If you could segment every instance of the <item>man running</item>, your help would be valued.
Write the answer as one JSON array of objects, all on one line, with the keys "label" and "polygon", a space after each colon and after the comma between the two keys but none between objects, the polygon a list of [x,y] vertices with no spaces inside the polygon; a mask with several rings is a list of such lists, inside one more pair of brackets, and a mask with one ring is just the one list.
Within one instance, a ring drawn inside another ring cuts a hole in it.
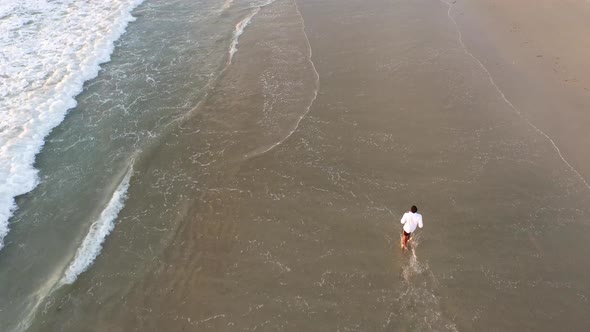
[{"label": "man running", "polygon": [[419,211],[415,205],[411,207],[410,212],[406,212],[401,219],[401,224],[403,224],[403,233],[402,248],[407,250],[407,242],[410,240],[412,232],[418,227],[422,228],[423,224],[422,215],[416,212]]}]

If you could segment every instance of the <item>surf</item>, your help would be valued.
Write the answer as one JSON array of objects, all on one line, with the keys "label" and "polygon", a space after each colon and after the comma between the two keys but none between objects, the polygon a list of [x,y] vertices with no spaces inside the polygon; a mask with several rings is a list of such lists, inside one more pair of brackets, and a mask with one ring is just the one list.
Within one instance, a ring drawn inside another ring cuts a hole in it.
[{"label": "surf", "polygon": [[100,254],[104,242],[115,226],[115,222],[118,215],[124,206],[127,196],[130,180],[133,174],[133,168],[130,167],[106,206],[101,213],[97,220],[92,223],[86,236],[75,254],[74,258],[65,271],[59,285],[70,284],[74,283],[78,276],[89,268]]},{"label": "surf", "polygon": [[28,298],[28,302],[24,306],[24,315],[10,331],[26,331],[31,325],[43,304],[48,305],[47,300],[54,292],[66,285],[74,283],[80,275],[89,269],[100,254],[102,250],[103,243],[114,228],[117,217],[122,209],[127,198],[127,193],[133,173],[133,163],[131,163],[113,192],[110,198],[95,221],[91,225],[83,241],[77,249],[75,254],[67,267],[63,272],[59,269],[47,276],[45,282],[33,293]]},{"label": "surf", "polygon": [[33,190],[39,184],[38,171],[34,166],[36,155],[40,152],[49,133],[64,120],[68,111],[77,105],[75,98],[83,89],[84,82],[97,77],[101,64],[108,62],[114,49],[114,44],[125,31],[128,24],[135,19],[130,12],[144,0],[122,0],[118,1],[78,3],[71,1],[58,2],[20,1],[12,0],[0,6],[0,79],[0,150],[0,249],[4,248],[4,239],[9,231],[9,220],[17,208],[15,198]]},{"label": "surf", "polygon": [[228,64],[231,64],[234,54],[238,51],[237,47],[239,42],[239,38],[243,33],[246,27],[250,24],[253,17],[259,12],[261,7],[257,7],[250,13],[246,17],[236,24],[233,34],[232,41],[229,50],[229,57]]},{"label": "surf", "polygon": [[[275,0],[269,0],[256,6],[254,6],[252,11],[244,18],[238,22],[235,26],[230,46],[229,51],[228,65],[231,65],[234,55],[238,51],[237,47],[239,43],[239,38],[243,33],[245,29],[251,22],[254,17],[259,13],[261,9],[267,6],[272,4]],[[234,2],[232,1],[227,2],[228,8]]]}]

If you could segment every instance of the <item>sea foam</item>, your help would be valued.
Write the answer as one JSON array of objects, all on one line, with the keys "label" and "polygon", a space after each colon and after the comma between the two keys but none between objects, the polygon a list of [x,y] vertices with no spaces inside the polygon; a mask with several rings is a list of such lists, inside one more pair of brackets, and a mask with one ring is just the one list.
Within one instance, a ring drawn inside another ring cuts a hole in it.
[{"label": "sea foam", "polygon": [[[275,0],[266,0],[259,3],[252,3],[252,11],[244,18],[236,24],[234,29],[232,41],[230,45],[229,51],[229,55],[228,64],[231,64],[234,54],[238,51],[237,47],[239,43],[239,38],[243,33],[246,27],[250,24],[252,20],[259,12],[263,8],[274,3]],[[234,1],[230,1],[230,5],[231,3]]]},{"label": "sea foam", "polygon": [[0,250],[4,245],[4,239],[9,230],[8,221],[16,208],[15,197],[32,191],[38,183],[38,172],[34,167],[35,158],[44,144],[44,140],[51,130],[62,122],[68,110],[76,106],[75,96],[82,91],[84,82],[97,76],[100,64],[109,61],[114,48],[114,42],[123,34],[128,23],[134,20],[130,12],[144,0],[65,1],[36,0],[5,0],[0,3]]},{"label": "sea foam", "polygon": [[97,220],[92,224],[87,234],[79,248],[78,248],[73,260],[65,271],[60,284],[70,284],[74,282],[78,276],[89,268],[100,253],[102,249],[102,245],[106,238],[114,228],[116,218],[123,207],[127,196],[127,192],[133,171],[131,166],[114,192],[108,203],[101,213]]},{"label": "sea foam", "polygon": [[229,51],[229,63],[231,63],[234,55],[237,51],[237,46],[239,42],[239,37],[243,34],[244,30],[250,23],[253,17],[259,12],[261,7],[257,7],[243,19],[236,24],[234,31],[232,40]]}]

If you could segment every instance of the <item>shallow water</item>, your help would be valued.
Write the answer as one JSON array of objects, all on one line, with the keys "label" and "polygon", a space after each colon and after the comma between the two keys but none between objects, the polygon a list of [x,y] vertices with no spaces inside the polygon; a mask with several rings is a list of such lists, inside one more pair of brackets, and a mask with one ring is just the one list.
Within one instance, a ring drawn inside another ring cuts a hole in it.
[{"label": "shallow water", "polygon": [[[22,197],[0,259],[0,281],[12,286],[2,289],[2,317],[11,317],[10,324],[21,322],[9,308],[40,302],[31,331],[121,330],[400,330],[551,330],[565,326],[578,331],[590,325],[587,318],[590,272],[584,252],[588,237],[588,190],[556,152],[552,144],[513,111],[478,60],[467,52],[443,1],[305,1],[277,0],[262,7],[238,1],[200,3],[147,1],[133,13],[138,17],[118,43],[111,60],[78,98],[79,104],[49,138],[37,164],[45,180],[31,193]],[[126,202],[94,263],[72,283],[55,290],[51,284],[59,281],[94,223],[133,164]],[[425,228],[416,233],[409,251],[399,251],[400,216],[414,203],[424,216]],[[46,296],[34,301],[26,296],[43,290]]]},{"label": "shallow water", "polygon": [[[69,111],[66,119],[46,138],[42,152],[36,158],[35,166],[39,171],[40,182],[33,191],[18,198],[16,211],[10,221],[10,231],[5,239],[6,245],[0,252],[0,279],[3,285],[0,295],[0,320],[8,330],[19,325],[18,330],[27,325],[27,318],[59,285],[63,273],[67,274],[64,280],[72,283],[80,273],[91,265],[109,231],[89,232],[91,224],[101,225],[106,230],[114,226],[119,208],[113,210],[110,205],[123,204],[112,199],[124,197],[124,175],[165,137],[181,118],[191,111],[206,94],[210,83],[216,79],[227,63],[231,46],[239,35],[235,35],[235,24],[258,8],[256,3],[227,3],[224,9],[219,1],[174,2],[147,1],[132,12],[137,20],[130,24],[122,38],[117,41],[109,62],[103,65],[97,77],[84,84],[83,92],[76,97],[77,106]],[[57,30],[61,27],[47,27],[45,21],[34,16],[55,16],[54,25],[83,20],[84,26],[72,29],[72,35],[93,27],[82,17],[94,9],[82,7],[73,11],[74,4],[48,4],[41,14],[27,13],[25,4],[7,10],[20,10],[24,20],[28,14],[41,31]],[[86,57],[78,52],[83,64],[91,62],[90,58],[109,51],[108,44],[99,43]],[[49,91],[43,95],[30,90],[42,104],[59,97],[61,92]],[[67,79],[77,82],[88,78],[84,75],[70,79],[75,71],[60,79],[58,86],[64,85]],[[107,31],[114,17],[106,15],[97,25]],[[36,35],[51,41],[55,47],[60,47],[61,40]],[[48,113],[40,117],[47,117],[59,122],[59,114]],[[34,183],[34,175],[16,174],[20,178],[31,177],[27,183]],[[14,35],[30,27],[25,25],[14,28]],[[74,45],[76,40],[63,35],[64,41]],[[3,190],[2,199],[10,199],[10,192]],[[29,185],[21,186],[22,193],[31,189]],[[19,102],[7,97],[8,107],[13,103]],[[89,41],[83,41],[82,46],[89,47]],[[49,85],[40,77],[39,84]],[[69,68],[77,66],[75,58]],[[19,64],[8,63],[8,69]],[[45,56],[50,63],[52,54]],[[124,5],[113,2],[112,7]],[[86,40],[93,34],[86,32]],[[98,39],[105,38],[97,32]],[[104,3],[105,13],[109,7]]]}]

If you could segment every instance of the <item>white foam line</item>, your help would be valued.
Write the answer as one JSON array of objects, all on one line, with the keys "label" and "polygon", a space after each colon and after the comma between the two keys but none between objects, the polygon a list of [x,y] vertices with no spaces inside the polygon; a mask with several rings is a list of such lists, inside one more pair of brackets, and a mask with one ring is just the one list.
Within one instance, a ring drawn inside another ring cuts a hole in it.
[{"label": "white foam line", "polygon": [[239,37],[243,34],[244,30],[250,23],[253,17],[260,11],[261,7],[256,7],[249,15],[236,24],[234,31],[233,38],[229,51],[229,56],[228,65],[232,63],[233,55],[238,51],[237,46],[239,42]]},{"label": "white foam line", "polygon": [[115,227],[115,221],[124,204],[127,197],[127,192],[133,172],[132,165],[114,192],[111,198],[97,220],[91,225],[87,235],[78,249],[74,258],[64,273],[63,277],[60,282],[60,285],[65,284],[72,284],[80,274],[84,272],[89,268],[100,253],[102,249],[102,245],[106,238]]},{"label": "white foam line", "polygon": [[36,315],[38,308],[51,293],[65,284],[70,284],[74,282],[79,274],[87,270],[95,259],[100,253],[104,240],[114,227],[114,221],[124,204],[126,197],[130,179],[133,172],[132,168],[133,162],[127,172],[112,196],[109,202],[101,214],[98,220],[92,224],[89,231],[82,244],[78,249],[74,258],[63,275],[53,274],[48,276],[43,286],[34,294],[35,302],[30,304],[27,310],[28,312],[23,320],[19,322],[15,329],[11,332],[22,332],[28,329]]},{"label": "white foam line", "polygon": [[[233,35],[233,39],[229,49],[229,55],[228,66],[231,65],[233,58],[234,54],[238,51],[237,46],[239,42],[239,38],[243,33],[245,29],[251,22],[254,16],[258,14],[261,9],[273,3],[276,0],[269,0],[264,3],[254,8],[254,10],[246,17],[236,24]],[[234,1],[230,1],[230,5]],[[228,67],[226,66],[223,71]]]},{"label": "white foam line", "polygon": [[236,24],[234,31],[234,37],[228,51],[229,54],[228,59],[224,67],[219,72],[219,73],[209,80],[202,90],[204,91],[200,100],[190,111],[166,124],[166,128],[176,122],[181,122],[185,120],[200,109],[201,105],[208,99],[211,90],[218,80],[232,64],[233,56],[238,50],[237,48],[239,36],[243,33],[246,27],[257,13],[263,8],[273,3],[276,0],[270,0],[255,8],[254,11]]},{"label": "white foam line", "polygon": [[55,1],[18,0],[1,2],[0,7],[0,71],[0,145],[0,250],[4,245],[4,239],[9,231],[9,220],[17,208],[15,197],[25,194],[33,190],[39,183],[38,170],[34,168],[36,155],[40,152],[49,133],[63,121],[68,111],[77,105],[75,98],[83,89],[83,83],[98,76],[101,64],[108,62],[115,47],[115,41],[121,37],[129,23],[136,19],[130,13],[144,0],[106,1],[91,1],[87,3]]},{"label": "white foam line", "polygon": [[448,6],[447,14],[449,18],[455,26],[458,36],[459,41],[465,53],[475,60],[487,75],[490,82],[495,88],[505,102],[520,117],[531,127],[538,133],[546,138],[550,142],[560,158],[570,170],[576,174],[587,188],[590,189],[590,186],[586,180],[565,158],[552,138],[540,129],[531,122],[514,106],[495,82],[491,74],[481,61],[469,51],[465,44],[458,24],[451,14],[454,2],[453,3],[449,3],[443,0],[439,0]]},{"label": "white foam line", "polygon": [[313,98],[311,99],[310,103],[307,107],[305,112],[300,116],[292,130],[284,138],[270,146],[270,147],[260,152],[256,153],[251,153],[245,156],[246,159],[256,156],[264,154],[270,151],[283,143],[298,129],[299,125],[302,120],[309,112],[314,103],[317,98],[320,85],[320,77],[315,65],[312,59],[313,54],[311,45],[308,36],[306,32],[304,19],[301,13],[297,4],[296,0],[293,0],[293,2],[297,12],[301,19],[302,27],[302,31],[304,35],[309,52],[308,59],[311,65],[314,72],[315,78],[315,86]]}]

